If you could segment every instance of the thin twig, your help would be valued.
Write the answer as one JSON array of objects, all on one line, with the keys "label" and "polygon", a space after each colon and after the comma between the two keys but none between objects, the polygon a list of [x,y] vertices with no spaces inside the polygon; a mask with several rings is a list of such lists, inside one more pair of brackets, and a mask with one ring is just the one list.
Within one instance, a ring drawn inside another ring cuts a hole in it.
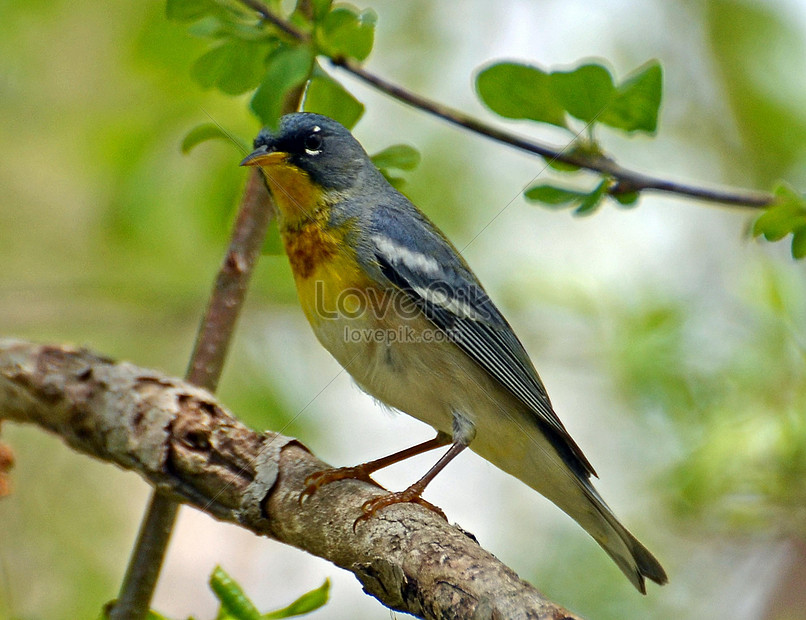
[{"label": "thin twig", "polygon": [[147,614],[179,508],[179,502],[154,489],[151,494],[148,506],[145,512],[121,587],[119,596],[109,614],[110,620],[124,620],[144,618]]},{"label": "thin twig", "polygon": [[770,194],[737,190],[725,190],[705,188],[651,176],[624,168],[608,157],[576,153],[562,148],[548,146],[496,128],[464,113],[430,100],[376,76],[347,58],[333,58],[331,62],[376,88],[402,102],[427,112],[451,123],[497,141],[530,153],[536,154],[551,162],[557,161],[607,175],[615,180],[618,193],[623,193],[650,190],[672,193],[721,204],[754,208],[763,208],[772,204],[774,197]]},{"label": "thin twig", "polygon": [[[186,376],[189,382],[212,391],[217,387],[237,319],[243,304],[251,274],[259,256],[266,230],[273,214],[268,193],[257,169],[250,176],[242,199],[229,247],[215,282],[207,310],[200,327]],[[138,620],[146,617],[153,594],[178,510],[179,503],[155,490],[152,495],[139,532],[121,588],[118,600],[109,615],[112,620]]]},{"label": "thin twig", "polygon": [[269,195],[259,171],[255,171],[248,179],[233,229],[231,241],[215,281],[208,308],[199,331],[186,376],[187,381],[215,392],[221,374],[228,349],[246,294],[252,271],[259,257],[266,231],[274,215]]},{"label": "thin twig", "polygon": [[[268,226],[274,215],[271,198],[263,181],[262,173],[257,169],[250,173],[243,195],[227,252],[214,284],[208,307],[199,329],[186,374],[186,381],[214,392],[218,384],[235,327],[242,308],[252,273],[259,257]],[[160,491],[154,490],[131,556],[118,601],[110,614],[111,620],[141,620],[146,617],[178,511],[178,503],[167,497],[159,497]],[[307,36],[292,25],[273,17],[268,8],[257,0],[241,1],[295,39]],[[284,114],[296,110],[303,93],[303,87],[298,87],[286,95],[283,105]],[[298,7],[303,13],[312,10],[306,0],[299,0]]]},{"label": "thin twig", "polygon": [[[332,64],[350,73],[376,89],[408,105],[429,113],[450,123],[499,142],[542,157],[551,162],[561,162],[612,177],[614,183],[608,192],[614,195],[644,191],[659,191],[725,205],[761,209],[770,206],[776,200],[772,194],[745,190],[707,188],[660,178],[624,168],[608,157],[575,152],[566,148],[546,145],[497,128],[462,112],[426,98],[378,76],[347,57],[330,58]],[[307,41],[311,37],[276,15],[259,0],[240,0],[242,4],[254,10],[264,19],[299,41]]]},{"label": "thin twig", "polygon": [[292,24],[276,15],[264,4],[258,0],[240,0],[240,3],[253,10],[263,19],[273,24],[280,30],[298,40],[307,40],[309,35],[298,29]]}]

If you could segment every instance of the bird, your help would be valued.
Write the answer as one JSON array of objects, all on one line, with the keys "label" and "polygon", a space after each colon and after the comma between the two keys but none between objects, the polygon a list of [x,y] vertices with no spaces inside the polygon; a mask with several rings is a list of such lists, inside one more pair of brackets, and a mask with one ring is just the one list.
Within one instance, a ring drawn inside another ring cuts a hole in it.
[{"label": "bird", "polygon": [[351,376],[357,385],[382,405],[404,412],[436,429],[435,438],[368,463],[318,472],[307,479],[304,497],[324,485],[343,478],[370,479],[372,472],[414,455],[446,446],[450,447],[419,480],[403,491],[387,494],[365,503],[357,523],[387,506],[402,502],[418,503],[443,513],[421,497],[425,487],[447,464],[467,447],[549,499],[587,531],[642,594],[646,594],[645,578],[663,586],[668,578],[659,561],[621,524],[590,481],[596,472],[555,412],[545,388],[521,342],[456,247],[410,200],[391,185],[348,129],[328,116],[299,111],[282,117],[275,131],[264,127],[254,141],[254,150],[240,164],[259,167],[276,206],[279,228],[304,313],[319,341]]}]

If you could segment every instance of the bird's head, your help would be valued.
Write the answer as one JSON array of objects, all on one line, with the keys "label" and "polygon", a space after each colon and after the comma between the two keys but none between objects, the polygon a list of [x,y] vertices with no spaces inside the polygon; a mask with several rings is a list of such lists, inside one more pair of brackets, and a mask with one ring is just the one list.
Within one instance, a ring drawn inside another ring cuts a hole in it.
[{"label": "bird's head", "polygon": [[283,216],[295,218],[318,207],[330,192],[348,192],[356,183],[363,168],[371,162],[360,144],[345,127],[328,117],[311,113],[294,113],[283,117],[276,133],[264,128],[254,141],[255,150],[240,163],[244,166],[260,166]]}]

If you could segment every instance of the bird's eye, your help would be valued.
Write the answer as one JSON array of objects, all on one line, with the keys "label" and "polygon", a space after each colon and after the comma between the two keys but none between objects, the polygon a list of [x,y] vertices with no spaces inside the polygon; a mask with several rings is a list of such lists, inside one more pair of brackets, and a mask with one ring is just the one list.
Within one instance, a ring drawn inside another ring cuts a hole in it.
[{"label": "bird's eye", "polygon": [[321,136],[317,133],[312,133],[307,136],[304,140],[304,147],[306,151],[309,155],[313,155],[321,152],[323,140]]}]

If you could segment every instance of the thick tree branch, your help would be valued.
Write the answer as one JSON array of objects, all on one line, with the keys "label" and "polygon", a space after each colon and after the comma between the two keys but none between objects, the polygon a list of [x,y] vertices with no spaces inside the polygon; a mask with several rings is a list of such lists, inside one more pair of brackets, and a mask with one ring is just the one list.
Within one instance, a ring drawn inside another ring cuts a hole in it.
[{"label": "thick tree branch", "polygon": [[[611,177],[615,182],[608,192],[614,195],[644,191],[658,191],[724,205],[762,209],[774,204],[775,197],[768,193],[745,190],[707,188],[653,176],[625,168],[606,156],[574,152],[566,147],[550,146],[497,128],[462,112],[426,98],[389,81],[367,70],[350,58],[330,58],[332,64],[350,73],[376,89],[406,104],[431,114],[452,124],[499,142],[542,157],[548,162],[562,162]],[[294,39],[305,42],[310,40],[310,35],[275,14],[260,0],[239,0],[242,4],[254,11],[263,19]]]},{"label": "thick tree branch", "polygon": [[426,618],[574,619],[574,615],[549,601],[460,530],[418,505],[395,505],[352,529],[363,503],[383,492],[370,484],[351,480],[326,485],[300,506],[298,499],[307,475],[327,467],[293,439],[269,432],[255,433],[230,415],[209,393],[186,382],[126,363],[117,363],[86,350],[0,339],[0,419],[36,424],[56,434],[75,450],[135,471],[172,499],[190,504],[211,515],[310,552],[354,573],[367,591],[388,607]]}]

